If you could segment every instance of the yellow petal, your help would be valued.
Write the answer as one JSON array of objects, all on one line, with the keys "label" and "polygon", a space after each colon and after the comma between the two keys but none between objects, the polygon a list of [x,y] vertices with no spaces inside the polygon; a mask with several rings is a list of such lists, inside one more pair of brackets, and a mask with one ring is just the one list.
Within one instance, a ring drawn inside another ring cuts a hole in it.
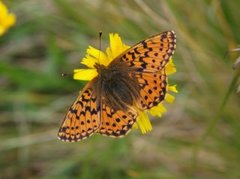
[{"label": "yellow petal", "polygon": [[3,35],[6,30],[6,29],[1,26],[0,27],[0,36]]},{"label": "yellow petal", "polygon": [[7,28],[15,24],[16,20],[16,18],[14,14],[9,14],[6,18],[4,22],[4,24]]},{"label": "yellow petal", "polygon": [[106,52],[109,59],[111,59],[111,61],[116,58],[116,57],[122,53],[127,49],[130,47],[122,43],[122,41],[119,35],[117,34],[110,33],[109,38],[110,36],[110,46],[111,47],[107,48]]},{"label": "yellow petal", "polygon": [[138,129],[138,127],[137,123],[134,123],[133,125],[133,129]]},{"label": "yellow petal", "polygon": [[168,93],[167,93],[165,97],[165,101],[169,103],[172,103],[175,99],[176,98],[172,95]]},{"label": "yellow petal", "polygon": [[149,112],[152,116],[156,116],[161,117],[163,113],[167,112],[166,111],[166,108],[164,107],[162,103],[160,103],[160,104],[150,109]]},{"label": "yellow petal", "polygon": [[97,70],[95,69],[74,69],[73,79],[78,80],[89,81],[91,80],[98,75]]},{"label": "yellow petal", "polygon": [[11,27],[14,23],[15,25],[16,18],[14,14],[9,14],[8,11],[7,7],[0,1],[0,35],[4,34],[10,26]]},{"label": "yellow petal", "polygon": [[139,115],[137,119],[137,124],[141,132],[144,134],[152,130],[152,126],[148,117],[146,113],[142,111],[139,111]]},{"label": "yellow petal", "polygon": [[89,67],[90,68],[94,68],[94,64],[97,63],[107,66],[109,63],[109,61],[106,55],[101,51],[91,46],[89,46],[87,50],[87,54],[85,58],[84,57],[81,63]]},{"label": "yellow petal", "polygon": [[95,63],[98,63],[96,58],[93,57],[88,55],[88,54],[81,60],[81,64],[84,64],[85,65],[89,68],[94,68]]},{"label": "yellow petal", "polygon": [[171,91],[175,93],[178,93],[178,91],[176,87],[176,85],[170,85],[172,86],[168,85],[167,88],[168,91]]},{"label": "yellow petal", "polygon": [[173,59],[171,58],[167,64],[166,67],[166,74],[169,75],[170,75],[176,72],[176,68],[174,62],[173,64]]},{"label": "yellow petal", "polygon": [[0,17],[1,17],[5,16],[8,12],[8,10],[6,6],[0,1]]},{"label": "yellow petal", "polygon": [[112,54],[112,58],[114,58],[118,56],[122,51],[122,46],[123,44],[121,39],[119,35],[117,34],[110,34],[110,47]]}]

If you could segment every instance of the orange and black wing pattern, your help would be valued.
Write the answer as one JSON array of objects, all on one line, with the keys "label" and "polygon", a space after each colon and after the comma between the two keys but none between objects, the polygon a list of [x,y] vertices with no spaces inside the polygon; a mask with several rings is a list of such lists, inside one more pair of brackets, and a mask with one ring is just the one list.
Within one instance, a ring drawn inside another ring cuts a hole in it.
[{"label": "orange and black wing pattern", "polygon": [[100,122],[100,108],[98,104],[98,98],[94,92],[94,91],[90,84],[90,86],[84,89],[80,94],[74,103],[73,103],[65,117],[65,118],[59,130],[58,134],[58,138],[63,141],[70,142],[75,142],[80,141],[90,136],[99,128]]},{"label": "orange and black wing pattern", "polygon": [[113,137],[121,137],[127,134],[131,129],[133,125],[136,121],[137,115],[137,111],[133,109],[129,108],[129,109],[125,111],[118,109],[120,110],[115,110],[111,107],[109,106],[103,101],[101,107],[101,124],[97,132],[103,135]]},{"label": "orange and black wing pattern", "polygon": [[130,74],[131,77],[136,79],[139,84],[140,88],[140,95],[141,97],[138,103],[140,109],[149,109],[154,106],[158,105],[164,98],[166,93],[167,82],[166,69],[166,65],[169,61],[175,50],[176,46],[176,36],[174,31],[167,31],[160,34],[151,37],[147,39],[140,42],[129,49],[126,53],[121,56],[120,60],[125,63],[130,67],[134,69]]},{"label": "orange and black wing pattern", "polygon": [[160,102],[164,100],[166,92],[167,82],[167,78],[164,70],[162,70],[158,73],[145,73],[135,74],[135,78],[136,78],[139,84],[140,88],[140,98],[138,102],[138,107],[143,110],[149,109],[153,107],[158,105]]},{"label": "orange and black wing pattern", "polygon": [[160,34],[147,38],[147,39],[140,42],[133,46],[123,54],[122,55],[120,59],[121,61],[126,63],[131,67],[136,68],[134,69],[138,72],[152,72],[150,73],[158,72],[165,67],[169,60],[172,55],[173,55],[176,48],[176,36],[174,31],[167,31]]}]

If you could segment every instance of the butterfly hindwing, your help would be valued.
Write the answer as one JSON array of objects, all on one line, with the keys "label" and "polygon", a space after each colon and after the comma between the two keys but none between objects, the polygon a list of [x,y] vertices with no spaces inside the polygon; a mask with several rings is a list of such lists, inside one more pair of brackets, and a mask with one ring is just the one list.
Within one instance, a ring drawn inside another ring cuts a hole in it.
[{"label": "butterfly hindwing", "polygon": [[100,111],[98,105],[97,97],[92,88],[88,87],[82,92],[74,103],[73,103],[65,117],[65,118],[59,130],[58,135],[59,139],[63,141],[72,142],[74,142],[82,140],[92,135],[98,128],[100,124]]},{"label": "butterfly hindwing", "polygon": [[158,73],[139,73],[135,75],[140,87],[140,97],[141,97],[138,102],[139,108],[143,110],[149,109],[159,104],[164,98],[166,93],[167,79],[166,75],[164,70],[162,70]]},{"label": "butterfly hindwing", "polygon": [[107,104],[103,102],[102,104],[101,115],[101,125],[98,130],[97,132],[103,135],[109,136],[112,137],[120,137],[126,135],[131,129],[133,125],[136,121],[137,116],[137,112],[133,109],[128,109],[127,111],[119,110],[115,110],[111,107],[106,105]]}]

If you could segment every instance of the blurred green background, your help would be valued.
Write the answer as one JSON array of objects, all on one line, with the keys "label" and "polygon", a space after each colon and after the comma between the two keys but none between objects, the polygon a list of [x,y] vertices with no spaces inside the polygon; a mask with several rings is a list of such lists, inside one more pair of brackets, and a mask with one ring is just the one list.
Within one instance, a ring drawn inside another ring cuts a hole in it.
[{"label": "blurred green background", "polygon": [[[239,69],[233,70],[233,65],[240,52],[227,52],[231,49],[236,48],[240,41],[240,24],[239,13],[240,1],[200,0],[181,1],[177,0],[121,0],[24,0],[8,0],[4,2],[17,17],[17,23],[4,36],[0,37],[0,172],[0,178],[137,178],[240,178],[240,96],[236,89],[239,84]],[[73,69],[80,66],[79,61],[84,55],[88,45],[99,46],[98,32],[103,31],[102,50],[108,46],[108,34],[113,31],[120,34],[124,42],[131,45],[149,36],[167,30],[175,30],[177,35],[177,48],[174,59],[178,72],[170,77],[172,84],[177,83],[179,92],[174,103],[167,106],[167,113],[160,119],[152,119],[153,129],[150,133],[143,135],[138,131],[132,131],[127,137],[120,139],[113,139],[97,135],[78,143],[63,143],[57,139],[57,132],[65,114],[71,104],[84,84],[69,77],[62,77],[61,73],[71,73]]]}]

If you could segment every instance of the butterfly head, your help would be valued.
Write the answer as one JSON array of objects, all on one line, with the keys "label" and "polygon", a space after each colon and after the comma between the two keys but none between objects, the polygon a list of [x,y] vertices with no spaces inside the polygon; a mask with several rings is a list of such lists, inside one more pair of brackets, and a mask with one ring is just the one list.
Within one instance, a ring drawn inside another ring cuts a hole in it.
[{"label": "butterfly head", "polygon": [[97,71],[98,74],[102,74],[103,71],[106,71],[107,67],[104,65],[99,63],[95,63],[94,66],[94,67]]}]

